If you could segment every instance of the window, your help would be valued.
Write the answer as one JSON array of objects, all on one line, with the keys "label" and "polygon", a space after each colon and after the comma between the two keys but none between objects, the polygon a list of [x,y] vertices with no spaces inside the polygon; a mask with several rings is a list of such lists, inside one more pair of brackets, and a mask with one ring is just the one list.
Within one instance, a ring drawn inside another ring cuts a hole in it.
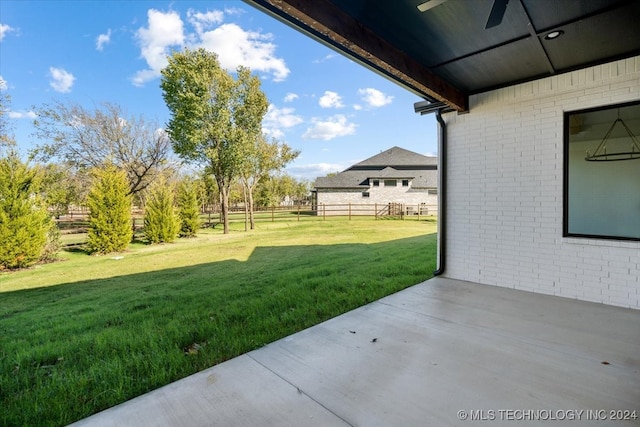
[{"label": "window", "polygon": [[428,194],[429,195],[438,195],[438,190],[436,189],[429,189],[427,190]]},{"label": "window", "polygon": [[374,187],[378,187],[380,182],[379,181],[378,179],[374,179],[373,181],[373,185]]},{"label": "window", "polygon": [[409,185],[409,180],[407,179],[403,180],[402,181],[402,186],[404,187],[408,187]]},{"label": "window", "polygon": [[393,186],[393,187],[397,186],[397,180],[393,179],[385,179],[384,182],[384,186]]},{"label": "window", "polygon": [[640,240],[640,144],[640,102],[636,102],[566,113],[564,117],[564,185],[563,236]]},{"label": "window", "polygon": [[363,198],[367,198],[370,197],[370,193],[368,192],[362,192],[362,196]]}]

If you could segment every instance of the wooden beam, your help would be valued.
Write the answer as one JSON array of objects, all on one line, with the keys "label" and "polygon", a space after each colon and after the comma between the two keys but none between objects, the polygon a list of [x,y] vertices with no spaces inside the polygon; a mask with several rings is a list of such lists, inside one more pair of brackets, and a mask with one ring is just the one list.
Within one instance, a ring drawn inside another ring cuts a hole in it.
[{"label": "wooden beam", "polygon": [[468,97],[448,82],[433,73],[427,68],[390,44],[370,29],[327,0],[246,0],[244,1],[264,10],[300,30],[320,39],[348,55],[428,98],[443,102],[458,111],[466,111],[468,107]]}]

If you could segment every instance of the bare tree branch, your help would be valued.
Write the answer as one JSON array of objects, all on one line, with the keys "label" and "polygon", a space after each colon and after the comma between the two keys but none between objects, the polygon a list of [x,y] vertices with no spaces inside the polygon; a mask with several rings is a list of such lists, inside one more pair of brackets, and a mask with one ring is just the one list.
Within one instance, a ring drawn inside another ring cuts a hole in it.
[{"label": "bare tree branch", "polygon": [[88,110],[77,104],[67,104],[57,101],[50,105],[45,105],[37,111],[37,118],[34,122],[36,129],[35,136],[44,141],[31,154],[37,160],[46,161],[57,159],[67,162],[81,169],[101,166],[110,163],[125,171],[129,184],[129,194],[136,195],[146,188],[150,183],[171,166],[169,160],[172,153],[171,143],[167,134],[156,122],[146,122],[143,117],[127,116],[120,106],[110,103],[105,103],[93,111]]}]

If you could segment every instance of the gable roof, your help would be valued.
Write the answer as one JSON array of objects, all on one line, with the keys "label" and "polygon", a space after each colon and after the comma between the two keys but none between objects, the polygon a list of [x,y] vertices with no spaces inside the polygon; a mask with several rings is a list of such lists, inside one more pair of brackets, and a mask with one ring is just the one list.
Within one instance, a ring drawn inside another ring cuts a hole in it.
[{"label": "gable roof", "polygon": [[412,188],[437,188],[437,157],[426,156],[395,146],[391,148],[364,160],[333,176],[316,178],[315,189],[357,189],[370,188],[369,179],[412,179]]},{"label": "gable roof", "polygon": [[437,165],[437,158],[426,156],[395,146],[391,148],[353,165],[350,169],[357,169],[364,166],[400,166],[404,167],[411,166],[416,166]]}]

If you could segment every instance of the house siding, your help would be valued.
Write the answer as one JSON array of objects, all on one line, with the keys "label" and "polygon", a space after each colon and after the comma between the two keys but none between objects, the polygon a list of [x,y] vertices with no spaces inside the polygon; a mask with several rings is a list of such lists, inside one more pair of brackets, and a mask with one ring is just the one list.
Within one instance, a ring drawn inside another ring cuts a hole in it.
[{"label": "house siding", "polygon": [[640,242],[563,237],[563,112],[603,106],[640,99],[640,56],[471,96],[469,100],[470,114],[444,114],[448,131],[447,262],[446,277],[632,308],[640,309]]},{"label": "house siding", "polygon": [[[363,208],[355,211],[362,215],[374,215],[376,210],[375,205],[382,207],[391,203],[400,203],[405,205],[405,213],[407,207],[413,208],[413,212],[417,212],[418,206],[422,205],[421,214],[437,215],[437,195],[429,195],[427,189],[412,189],[411,186],[407,187],[401,187],[401,180],[398,180],[398,186],[393,188],[385,187],[381,181],[379,187],[372,187],[349,191],[342,189],[338,191],[328,191],[324,189],[318,189],[317,194],[318,205],[335,205],[328,210],[326,214],[340,215],[344,215],[348,213],[347,209],[341,209],[338,205],[358,204],[363,205],[373,205],[368,208]],[[363,191],[369,192],[369,197],[363,197]]]}]

